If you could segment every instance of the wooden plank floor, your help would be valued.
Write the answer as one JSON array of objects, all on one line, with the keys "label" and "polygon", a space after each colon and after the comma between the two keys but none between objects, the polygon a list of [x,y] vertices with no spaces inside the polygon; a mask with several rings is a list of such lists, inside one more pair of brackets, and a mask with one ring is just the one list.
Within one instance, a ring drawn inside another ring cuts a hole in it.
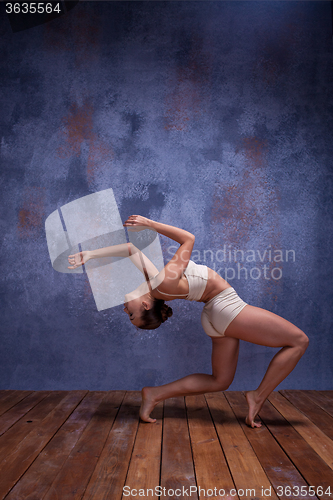
[{"label": "wooden plank floor", "polygon": [[0,499],[13,500],[83,500],[170,499],[189,498],[193,500],[224,499],[333,499],[333,391],[313,391],[285,390],[273,393],[260,412],[262,428],[250,429],[243,423],[247,408],[244,393],[231,391],[168,400],[156,407],[152,416],[157,419],[155,424],[139,423],[138,414],[141,398],[139,392],[112,391],[108,392],[68,391],[9,391],[0,391]]}]

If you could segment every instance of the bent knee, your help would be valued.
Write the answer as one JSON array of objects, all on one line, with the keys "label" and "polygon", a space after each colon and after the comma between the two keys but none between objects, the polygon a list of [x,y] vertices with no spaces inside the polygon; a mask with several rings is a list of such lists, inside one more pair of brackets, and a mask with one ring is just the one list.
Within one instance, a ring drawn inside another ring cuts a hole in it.
[{"label": "bent knee", "polygon": [[215,379],[216,392],[217,391],[224,391],[228,389],[232,382],[232,379],[231,381],[225,380],[222,379],[222,380]]},{"label": "bent knee", "polygon": [[309,344],[309,339],[307,335],[303,332],[302,331],[303,335],[302,340],[302,344],[304,351],[305,352]]},{"label": "bent knee", "polygon": [[298,333],[297,340],[296,344],[303,353],[305,352],[309,344],[309,339],[305,333],[301,330],[299,330]]}]

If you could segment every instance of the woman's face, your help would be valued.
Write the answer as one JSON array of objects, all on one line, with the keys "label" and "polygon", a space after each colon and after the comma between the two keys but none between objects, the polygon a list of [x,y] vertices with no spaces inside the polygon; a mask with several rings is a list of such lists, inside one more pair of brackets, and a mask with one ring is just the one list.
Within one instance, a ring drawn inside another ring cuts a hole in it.
[{"label": "woman's face", "polygon": [[142,312],[144,307],[142,301],[142,297],[125,302],[124,307],[124,311],[128,314],[129,318],[133,325],[138,326],[140,326],[141,322],[141,318]]}]

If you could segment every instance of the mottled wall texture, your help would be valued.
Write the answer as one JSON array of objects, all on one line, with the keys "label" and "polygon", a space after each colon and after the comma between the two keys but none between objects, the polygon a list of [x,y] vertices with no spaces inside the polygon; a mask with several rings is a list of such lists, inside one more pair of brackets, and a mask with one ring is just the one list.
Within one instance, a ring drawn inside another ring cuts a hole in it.
[{"label": "mottled wall texture", "polygon": [[[46,217],[60,206],[86,195],[112,187],[123,222],[132,212],[185,228],[197,235],[193,260],[210,265],[226,277],[245,301],[281,315],[303,329],[310,338],[310,348],[293,372],[279,388],[310,389],[332,389],[332,260],[333,52],[330,2],[293,1],[139,2],[81,2],[67,14],[40,26],[13,33],[2,3],[0,28],[1,44],[1,345],[0,382],[2,389],[139,389],[144,385],[162,384],[192,372],[210,372],[211,342],[199,323],[203,304],[173,301],[174,314],[159,330],[146,332],[132,327],[121,305],[98,313],[86,275],[61,274],[52,269],[47,247],[44,226]],[[275,350],[242,342],[237,372],[231,390],[256,388]],[[162,236],[161,242],[166,262],[170,258],[173,242]]]}]

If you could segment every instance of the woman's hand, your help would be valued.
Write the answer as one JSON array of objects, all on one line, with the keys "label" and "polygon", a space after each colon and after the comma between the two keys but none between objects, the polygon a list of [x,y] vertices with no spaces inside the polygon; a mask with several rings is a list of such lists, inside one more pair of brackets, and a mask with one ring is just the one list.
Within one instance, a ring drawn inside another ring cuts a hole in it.
[{"label": "woman's hand", "polygon": [[152,229],[151,224],[153,221],[145,217],[138,215],[131,215],[125,222],[123,225],[127,227],[129,231],[140,231],[148,228]]},{"label": "woman's hand", "polygon": [[80,266],[84,265],[89,259],[90,261],[89,251],[84,251],[71,255],[68,256],[68,261],[70,265],[69,267],[68,265],[68,269],[75,269]]}]

